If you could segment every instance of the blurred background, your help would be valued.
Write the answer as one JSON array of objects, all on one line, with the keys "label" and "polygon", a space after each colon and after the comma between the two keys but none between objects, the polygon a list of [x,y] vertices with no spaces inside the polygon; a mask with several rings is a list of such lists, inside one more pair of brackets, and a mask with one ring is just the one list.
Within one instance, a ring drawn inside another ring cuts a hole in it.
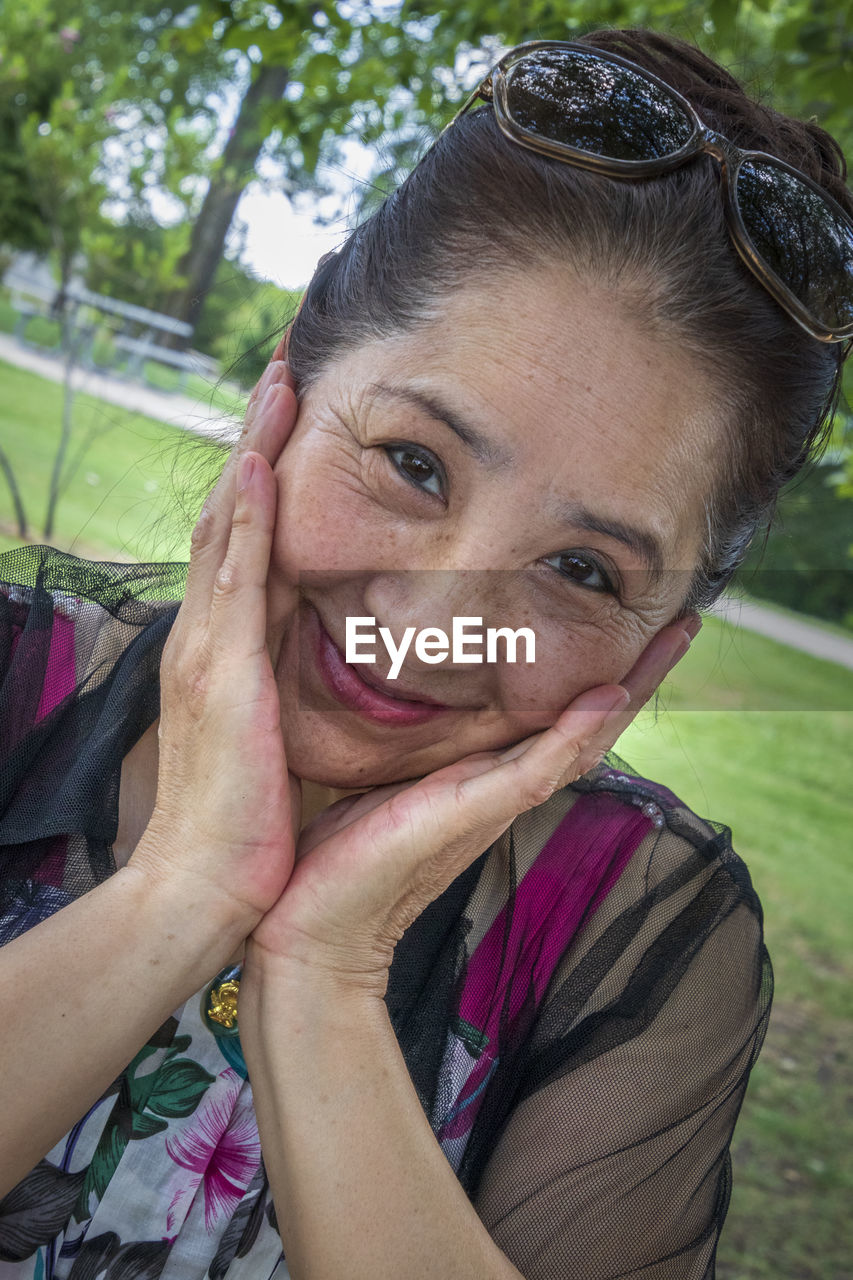
[{"label": "blurred background", "polygon": [[[645,26],[677,33],[725,64],[758,98],[832,131],[853,162],[853,0],[572,0],[472,0],[451,4],[236,0],[16,0],[0,9],[0,549],[41,541],[94,560],[186,559],[193,519],[233,437],[245,403],[319,258],[398,183],[478,80],[507,48],[526,39],[566,39],[601,26]],[[642,713],[617,747],[631,766],[668,785],[699,813],[729,825],[761,898],[778,988],[770,1027],[733,1144],[734,1191],[717,1261],[720,1280],[853,1280],[853,1035],[851,1029],[853,905],[853,425],[851,360],[843,398],[825,456],[783,494],[776,519],[653,707]]]}]

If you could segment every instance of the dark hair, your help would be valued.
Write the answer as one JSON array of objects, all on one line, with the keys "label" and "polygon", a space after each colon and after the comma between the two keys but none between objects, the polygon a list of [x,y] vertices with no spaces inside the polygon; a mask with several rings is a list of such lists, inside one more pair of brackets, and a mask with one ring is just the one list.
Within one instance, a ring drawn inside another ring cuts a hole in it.
[{"label": "dark hair", "polygon": [[[843,344],[824,344],[802,331],[746,269],[732,246],[725,223],[716,164],[707,154],[662,177],[627,182],[580,170],[512,143],[498,129],[491,105],[466,113],[434,145],[397,190],[349,236],[342,248],[320,262],[289,335],[288,358],[301,395],[331,359],[367,340],[413,330],[439,315],[445,292],[478,275],[534,266],[553,256],[583,274],[617,285],[629,305],[719,380],[725,444],[713,491],[706,499],[707,536],[703,555],[682,605],[682,612],[711,605],[743,560],[757,530],[772,519],[780,489],[826,446],[840,393]],[[589,44],[621,54],[650,69],[691,101],[704,121],[744,148],[770,152],[812,177],[853,214],[844,156],[835,140],[815,124],[797,121],[751,99],[732,75],[685,40],[640,28],[599,30],[582,37]]]}]

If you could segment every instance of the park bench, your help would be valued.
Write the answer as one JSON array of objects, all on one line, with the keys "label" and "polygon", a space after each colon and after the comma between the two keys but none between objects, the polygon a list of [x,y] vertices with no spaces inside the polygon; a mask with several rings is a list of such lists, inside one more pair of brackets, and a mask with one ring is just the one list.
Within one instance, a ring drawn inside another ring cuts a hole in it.
[{"label": "park bench", "polygon": [[149,360],[158,362],[178,369],[180,373],[178,384],[179,389],[184,389],[189,373],[194,372],[215,378],[219,375],[218,363],[213,359],[193,350],[177,351],[166,348],[145,337],[135,338],[120,333],[111,338],[115,349],[127,352],[130,357],[125,373],[125,377],[146,381],[145,370],[145,362]]},{"label": "park bench", "polygon": [[[94,312],[105,319],[111,344],[118,351],[126,352],[130,356],[123,376],[147,382],[145,367],[148,360],[179,370],[178,388],[183,390],[190,372],[216,379],[220,375],[217,361],[193,350],[178,351],[159,345],[155,335],[164,333],[184,337],[192,336],[192,327],[185,322],[147,308],[94,292],[76,282],[71,282],[66,291],[66,298],[73,308],[72,316],[75,334],[80,343],[82,364],[90,369],[101,368],[95,358],[95,346],[100,325],[82,320],[81,314]],[[42,281],[28,280],[8,272],[6,279],[12,305],[18,313],[15,329],[15,338],[26,344],[26,328],[34,317],[53,319],[52,308],[57,292],[55,286],[48,286]]]},{"label": "park bench", "polygon": [[45,317],[46,313],[44,307],[36,302],[25,299],[13,299],[12,304],[17,313],[17,319],[15,323],[14,335],[19,342],[27,343],[26,331],[31,319]]},{"label": "park bench", "polygon": [[26,332],[30,321],[35,318],[53,319],[50,310],[50,304],[55,296],[55,289],[48,290],[39,282],[22,283],[13,281],[10,284],[10,303],[17,313],[14,331],[15,338],[24,345],[36,345],[27,341]]}]

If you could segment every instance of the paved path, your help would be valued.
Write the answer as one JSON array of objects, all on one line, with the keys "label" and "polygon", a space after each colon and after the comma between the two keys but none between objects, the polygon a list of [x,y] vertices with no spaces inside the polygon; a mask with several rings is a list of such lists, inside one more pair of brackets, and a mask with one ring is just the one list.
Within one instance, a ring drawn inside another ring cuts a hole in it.
[{"label": "paved path", "polygon": [[[140,384],[78,367],[72,376],[73,387],[108,402],[166,423],[201,435],[220,434],[227,419],[203,399],[196,399],[177,392],[165,392]],[[64,362],[54,355],[21,344],[12,335],[0,334],[0,359],[56,382],[64,379]]]},{"label": "paved path", "polygon": [[[75,372],[74,386],[107,401],[175,426],[201,434],[221,433],[226,421],[208,404],[177,393],[167,393],[109,376],[80,369]],[[711,612],[733,625],[757,632],[797,649],[853,669],[853,640],[827,630],[818,622],[803,618],[793,618],[766,605],[724,596]],[[64,375],[62,360],[24,346],[10,335],[0,334],[0,359],[29,370],[54,381],[61,381]]]},{"label": "paved path", "polygon": [[711,612],[733,625],[757,632],[797,649],[853,669],[853,640],[822,627],[819,621],[806,617],[792,617],[767,605],[724,596]]}]

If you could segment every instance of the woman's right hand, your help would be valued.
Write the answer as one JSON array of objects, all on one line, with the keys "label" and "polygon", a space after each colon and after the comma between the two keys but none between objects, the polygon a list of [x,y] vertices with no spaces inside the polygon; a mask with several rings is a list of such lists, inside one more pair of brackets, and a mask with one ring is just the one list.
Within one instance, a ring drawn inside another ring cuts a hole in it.
[{"label": "woman's right hand", "polygon": [[[276,512],[277,487],[272,468],[296,421],[298,405],[286,362],[273,359],[250,399],[244,429],[194,529],[186,592],[162,655],[158,785],[153,815],[127,866],[190,894],[192,902],[223,894],[246,935],[280,896],[291,874],[300,820],[300,781],[288,771],[280,722],[280,703],[267,641],[267,578]],[[278,621],[296,608],[296,590],[289,601],[276,601]]]}]

